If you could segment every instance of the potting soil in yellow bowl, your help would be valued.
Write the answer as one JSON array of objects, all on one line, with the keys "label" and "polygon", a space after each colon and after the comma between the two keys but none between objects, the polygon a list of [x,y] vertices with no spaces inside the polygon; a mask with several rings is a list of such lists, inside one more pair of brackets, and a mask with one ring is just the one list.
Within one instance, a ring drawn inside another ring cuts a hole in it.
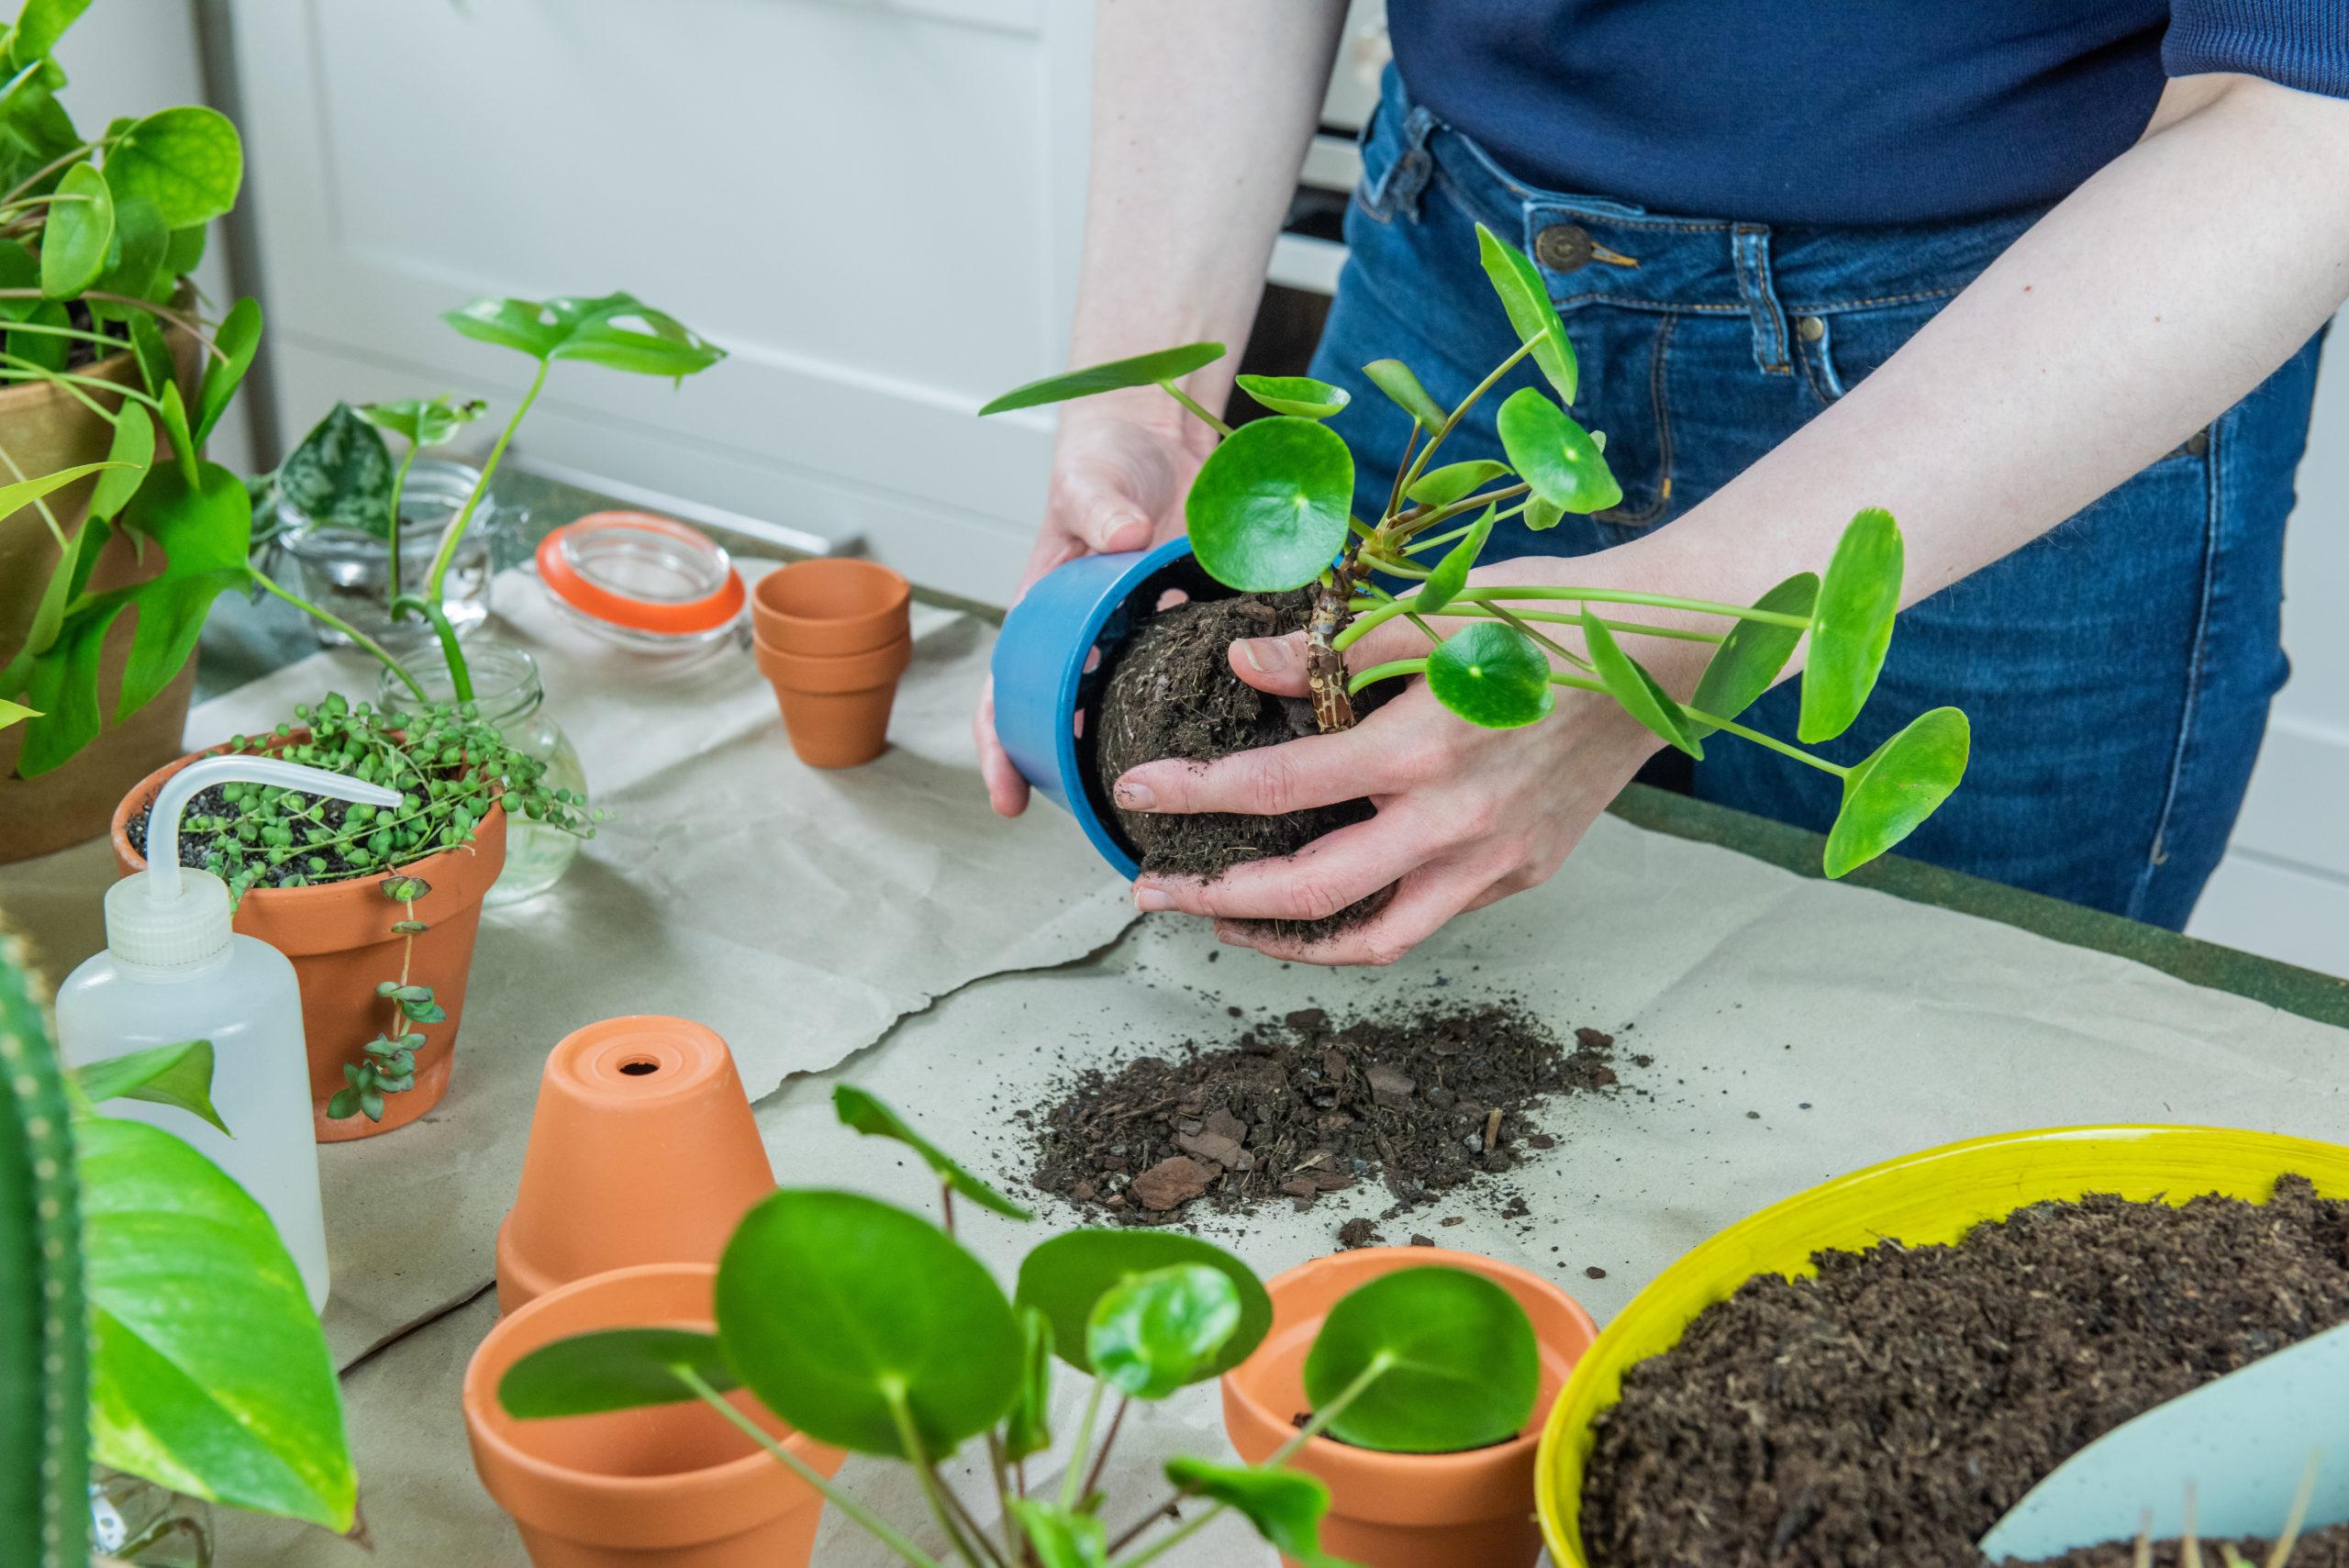
[{"label": "potting soil in yellow bowl", "polygon": [[1550,1414],[1537,1458],[1537,1497],[1544,1536],[1559,1568],[1590,1568],[1579,1534],[1581,1496],[1594,1417],[1617,1400],[1626,1369],[1675,1345],[1695,1316],[1758,1273],[1812,1274],[1811,1254],[1823,1250],[1864,1250],[1887,1239],[1916,1245],[1955,1242],[1976,1224],[2036,1203],[2110,1192],[2129,1200],[2181,1203],[2204,1193],[2264,1202],[2278,1176],[2295,1173],[2310,1178],[2322,1197],[2349,1197],[2349,1147],[2254,1131],[2174,1126],[2109,1126],[2008,1134],[1948,1145],[1861,1170],[1797,1194],[1720,1231],[1677,1260],[1633,1299],[1585,1353]]}]

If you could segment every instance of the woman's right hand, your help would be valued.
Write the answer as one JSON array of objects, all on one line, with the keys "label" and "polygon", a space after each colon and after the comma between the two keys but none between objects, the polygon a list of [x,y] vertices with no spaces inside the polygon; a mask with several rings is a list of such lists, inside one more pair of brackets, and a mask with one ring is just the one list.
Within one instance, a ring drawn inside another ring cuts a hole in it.
[{"label": "woman's right hand", "polygon": [[[1156,388],[1141,388],[1070,404],[1063,407],[1045,513],[1019,588],[1021,593],[1055,567],[1083,555],[1146,550],[1183,532],[1185,498],[1193,477],[1213,445],[1213,433]],[[983,775],[994,810],[1006,817],[1019,816],[1026,806],[1030,791],[996,735],[992,677],[982,690],[974,727]]]}]

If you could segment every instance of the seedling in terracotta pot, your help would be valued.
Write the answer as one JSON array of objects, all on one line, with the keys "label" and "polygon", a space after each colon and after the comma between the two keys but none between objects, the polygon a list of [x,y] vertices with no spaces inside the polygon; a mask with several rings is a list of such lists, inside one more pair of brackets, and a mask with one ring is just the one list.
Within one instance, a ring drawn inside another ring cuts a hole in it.
[{"label": "seedling in terracotta pot", "polygon": [[263,736],[233,738],[230,751],[265,753],[401,790],[400,806],[373,807],[256,784],[228,784],[197,796],[183,820],[182,858],[224,878],[238,899],[255,888],[295,888],[382,877],[388,932],[405,938],[400,973],[378,981],[373,993],[387,1005],[388,1024],[343,1070],[346,1084],[330,1101],[329,1116],[382,1120],[384,1095],[412,1088],[420,1027],[447,1019],[428,979],[409,973],[416,937],[426,929],[414,906],[431,891],[427,882],[399,868],[468,844],[495,805],[522,818],[592,837],[597,818],[572,791],[547,786],[541,762],[505,745],[497,731],[459,703],[434,704],[397,718],[329,693],[320,703],[296,706],[294,720]]},{"label": "seedling in terracotta pot", "polygon": [[[745,1388],[796,1429],[825,1443],[910,1464],[948,1561],[976,1568],[1141,1568],[1230,1510],[1239,1512],[1278,1551],[1305,1564],[1335,1563],[1319,1545],[1328,1488],[1286,1462],[1316,1434],[1398,1452],[1439,1452],[1481,1446],[1520,1431],[1537,1398],[1533,1331],[1521,1307],[1490,1280],[1446,1267],[1410,1268],[1341,1299],[1315,1344],[1308,1376],[1314,1409],[1292,1440],[1258,1465],[1181,1456],[1163,1466],[1168,1490],[1140,1504],[1108,1496],[1098,1484],[1130,1411],[1230,1371],[1255,1350],[1272,1326],[1271,1301],[1247,1265],[1208,1242],[1171,1231],[1082,1229],[1052,1238],[1028,1253],[1009,1297],[953,1234],[953,1195],[1017,1220],[1027,1213],[921,1137],[874,1096],[843,1085],[835,1105],[847,1126],[905,1142],[936,1174],[948,1205],[941,1225],[853,1193],[784,1189],[745,1218],[718,1264],[714,1333],[667,1327],[604,1330],[549,1344],[514,1363],[497,1395],[516,1418],[564,1417],[701,1399],[914,1568],[941,1568],[941,1561],[774,1440],[723,1396]],[[1027,1462],[1048,1450],[1054,1360],[1093,1380],[1059,1484],[1030,1485]],[[941,1463],[973,1442],[985,1446],[998,1518],[984,1522],[941,1473]]]},{"label": "seedling in terracotta pot", "polygon": [[[1903,840],[1957,787],[1966,763],[1970,729],[1961,710],[1940,706],[1918,717],[1864,760],[1845,766],[1804,748],[1842,735],[1859,716],[1884,663],[1901,593],[1903,542],[1891,515],[1871,507],[1853,517],[1823,573],[1798,573],[1747,606],[1598,585],[1481,584],[1470,578],[1495,525],[1516,517],[1535,531],[1618,505],[1622,494],[1604,458],[1604,433],[1585,430],[1565,410],[1576,395],[1577,362],[1559,317],[1531,261],[1480,226],[1480,257],[1520,342],[1457,406],[1445,409],[1399,360],[1364,366],[1368,378],[1414,422],[1376,521],[1357,518],[1353,451],[1327,422],[1343,413],[1351,395],[1313,378],[1241,375],[1237,384],[1273,414],[1233,429],[1180,389],[1179,380],[1221,356],[1221,344],[1197,343],[1056,375],[1006,393],[980,410],[994,415],[1127,388],[1158,386],[1221,438],[1193,480],[1185,506],[1189,546],[1209,578],[1237,594],[1271,596],[1308,589],[1308,662],[1314,723],[1323,734],[1353,727],[1364,688],[1413,676],[1463,721],[1494,729],[1529,726],[1550,716],[1558,687],[1605,694],[1665,743],[1698,759],[1715,732],[1731,734],[1838,778],[1842,800],[1824,852],[1825,873],[1837,878]],[[1495,423],[1508,461],[1432,462],[1469,410],[1529,358],[1548,385],[1520,387],[1500,405]],[[1688,702],[1673,697],[1630,648],[1642,638],[1701,641],[1715,649]],[[1797,744],[1742,725],[1739,716],[1769,688],[1807,639]],[[1347,673],[1344,653],[1370,631],[1399,617],[1426,634],[1428,653]],[[1718,623],[1718,628],[1640,618],[1643,608]],[[1579,633],[1580,650],[1556,640],[1544,624]],[[1398,595],[1379,584],[1381,576],[1410,584]],[[1435,617],[1469,623],[1440,634]]]}]

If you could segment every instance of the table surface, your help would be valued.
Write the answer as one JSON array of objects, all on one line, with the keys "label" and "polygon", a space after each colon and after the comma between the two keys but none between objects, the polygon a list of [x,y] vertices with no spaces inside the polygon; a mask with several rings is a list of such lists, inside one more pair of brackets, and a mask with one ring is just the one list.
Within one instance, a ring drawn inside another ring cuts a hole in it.
[{"label": "table surface", "polygon": [[[1664,1089],[1626,1127],[1578,1133],[1594,1162],[1620,1137],[1612,1169],[1628,1161],[1654,1165],[1639,1179],[1658,1182],[1649,1207],[1629,1203],[1616,1218],[1561,1206],[1539,1251],[1571,1253],[1575,1291],[1603,1318],[1671,1256],[1764,1195],[1795,1189],[1826,1172],[1864,1162],[1851,1143],[1813,1118],[1795,1117],[1786,1126],[1806,1129],[1776,1145],[1744,1141],[1778,1129],[1777,1110],[1765,1121],[1691,1088]],[[462,1300],[366,1350],[343,1372],[354,1440],[372,1517],[388,1525],[386,1568],[455,1562],[506,1567],[522,1561],[510,1534],[464,1473],[462,1428],[445,1391],[494,1318],[494,1303],[484,1294]],[[2349,1028],[2349,983],[1898,858],[1887,858],[1847,880],[1903,900],[1988,919],[2062,944],[2133,962],[2210,991],[2226,993],[2324,1025]],[[941,1000],[941,1006],[906,1016],[885,1042],[830,1071],[794,1077],[759,1105],[760,1121],[783,1171],[804,1151],[839,1150],[826,1101],[834,1081],[860,1080],[912,1106],[922,1103],[930,1064],[971,1039],[1001,1039],[1043,1028],[1024,1012],[990,1017],[989,1006],[1007,1007],[1013,989],[992,979]],[[1810,833],[1662,791],[1634,785],[1612,808],[1618,816],[1642,828],[1731,851],[1816,879],[1820,840]],[[1089,1009],[1097,1032],[1105,1007],[1201,972],[1177,928],[1126,939],[1081,963],[1050,973],[1055,1010]],[[224,601],[206,632],[198,693],[209,696],[242,684],[315,650],[305,623],[281,606]],[[2252,1070],[2228,1078],[2225,1091],[2288,1120],[2299,1116],[2311,1136],[2340,1137],[2349,1117],[2321,1065],[2329,1039],[2310,1046],[2302,1025],[2296,1055],[2253,1056],[2232,1037],[2209,1036]],[[1936,1140],[1960,1072],[1980,1072],[1986,1082],[1972,1113],[1995,1127],[2045,1123],[2038,1102],[2013,1084],[2029,1073],[2017,1061],[2002,1072],[1987,1041],[1981,1062],[1961,1070],[1948,1050],[1932,1053],[1949,1080],[1937,1094],[1923,1093],[1923,1073],[1909,1086],[1917,1104],[1903,1110]],[[348,1548],[322,1542],[315,1534],[240,1518],[227,1524],[228,1562],[285,1568],[365,1562]],[[2107,1090],[2053,1098],[2050,1108],[2084,1119],[2161,1119],[2172,1104],[2147,1085],[2115,1084]],[[518,473],[503,492],[530,507],[532,535],[609,503],[589,493]],[[1702,1190],[1672,1191],[1658,1171],[1675,1162],[1667,1117],[1704,1122],[1705,1157],[1681,1160]],[[1261,1268],[1298,1261],[1327,1242],[1269,1222],[1247,1254]],[[1182,1554],[1170,1564],[1256,1562],[1243,1538],[1211,1531],[1199,1538],[1207,1555]],[[863,1568],[867,1557],[844,1539],[829,1521],[818,1562]],[[888,1481],[882,1468],[859,1460],[844,1473],[871,1502],[882,1502]],[[1746,1098],[1777,1065],[1775,1054],[1738,1086],[1736,1106],[1773,1102]],[[1790,1077],[1782,1098],[1790,1108],[1796,1093],[1817,1094],[1822,1113],[1831,1108],[1829,1095]],[[2080,957],[2076,967],[2099,984],[2108,983],[2110,960]],[[1614,1277],[1583,1288],[1581,1263],[1603,1261]],[[931,1129],[959,1149],[982,1134],[951,1126]],[[1854,1076],[1887,1084],[1896,1074],[1852,1063]],[[1310,985],[1315,977],[1303,971],[1268,982],[1282,986]],[[367,1290],[364,1279],[337,1278],[337,1296]],[[925,600],[996,617],[985,607],[924,595]],[[1691,1068],[1691,1072],[1731,1072],[1743,1081],[1747,1064]],[[2164,1095],[2196,1082],[2189,1073],[2161,1089]],[[2132,1025],[2157,1030],[2164,1020],[2149,1017]],[[1955,1010],[1963,998],[1943,997],[1943,1010]],[[2230,1105],[2239,1126],[2254,1120]],[[827,1180],[850,1179],[828,1164]],[[1706,998],[1690,994],[1684,1005],[1692,1009]],[[1192,1411],[1193,1442],[1203,1415]],[[1768,999],[1750,997],[1758,1013]],[[480,1555],[495,1540],[496,1556]]]}]

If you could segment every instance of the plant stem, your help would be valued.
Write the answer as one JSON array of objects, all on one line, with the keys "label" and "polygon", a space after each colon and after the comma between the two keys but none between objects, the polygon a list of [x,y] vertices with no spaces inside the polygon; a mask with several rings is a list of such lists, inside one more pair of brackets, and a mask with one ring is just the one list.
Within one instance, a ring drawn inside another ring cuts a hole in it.
[{"label": "plant stem", "polygon": [[1532,345],[1529,342],[1522,344],[1498,365],[1450,413],[1442,426],[1435,432],[1408,472],[1401,488],[1407,492],[1424,472],[1429,459],[1458,425],[1464,414],[1510,370],[1531,353]]},{"label": "plant stem", "polygon": [[[1600,617],[1600,623],[1612,632],[1718,644],[1725,640],[1725,634]],[[1448,606],[1440,615],[1467,618],[1502,618],[1579,626],[1583,620],[1579,615],[1528,610],[1504,612],[1492,606],[1479,605],[1455,609]],[[1366,602],[1356,606],[1363,609],[1376,607]],[[1413,613],[1409,618],[1420,618]]]},{"label": "plant stem", "polygon": [[[1259,1472],[1275,1470],[1325,1428],[1393,1365],[1386,1353],[1382,1351],[1334,1398],[1323,1405],[1296,1435],[1261,1463],[1249,1467]],[[1141,1568],[1219,1517],[1230,1506],[1219,1501],[1117,1568]],[[1163,1505],[1108,1549],[1111,1555],[1130,1542],[1134,1535],[1167,1510]]]},{"label": "plant stem", "polygon": [[721,1396],[690,1366],[678,1365],[672,1369],[680,1381],[790,1471],[850,1518],[915,1568],[942,1568],[940,1563],[864,1507],[779,1442]]},{"label": "plant stem", "polygon": [[1130,1396],[1121,1393],[1111,1421],[1080,1491],[1080,1500],[1092,1496],[1103,1473],[1130,1404]]},{"label": "plant stem", "polygon": [[1232,433],[1230,426],[1199,404],[1171,380],[1158,382],[1159,386],[1182,406],[1215,430],[1219,437],[1228,437]]},{"label": "plant stem", "polygon": [[[486,493],[509,442],[545,384],[551,361],[540,359],[531,384],[496,440],[462,506],[445,530],[429,575],[425,594],[428,606],[438,606],[442,599],[444,580],[476,508]],[[452,654],[452,673],[457,672],[452,636],[443,639]],[[470,699],[469,679],[460,697]]]},{"label": "plant stem", "polygon": [[79,388],[86,384],[140,404],[160,413],[160,401],[140,391],[105,379],[50,370],[21,356],[0,351],[0,366],[9,367],[0,373],[7,379],[39,379],[60,385],[95,415],[110,421],[115,416]]},{"label": "plant stem", "polygon": [[1064,1509],[1074,1508],[1078,1498],[1078,1484],[1083,1473],[1085,1457],[1090,1449],[1093,1433],[1105,1394],[1106,1385],[1096,1379],[1077,1430],[1067,1468],[1064,1472],[1059,1504]]},{"label": "plant stem", "polygon": [[255,585],[299,609],[347,637],[376,658],[406,685],[420,702],[429,699],[417,679],[373,639],[340,617],[285,589],[260,570],[248,564],[247,573]]},{"label": "plant stem", "polygon": [[1586,671],[1594,668],[1590,662],[1537,630],[1518,616],[1496,605],[1486,606],[1502,620],[1535,642],[1565,661],[1574,667]]},{"label": "plant stem", "polygon": [[1395,515],[1401,500],[1404,474],[1410,463],[1415,445],[1422,428],[1415,417],[1407,435],[1405,446],[1395,469],[1389,495],[1382,517],[1382,523]]},{"label": "plant stem", "polygon": [[982,1559],[968,1541],[951,1513],[946,1491],[921,1441],[901,1385],[885,1385],[884,1392],[898,1431],[905,1458],[914,1471],[934,1520],[958,1555],[975,1568],[984,1568],[991,1559]]},{"label": "plant stem", "polygon": [[[200,322],[167,306],[133,296],[95,290],[85,290],[78,297],[84,300],[97,300],[143,310],[156,316],[196,339],[212,356],[226,363],[230,358],[203,328]],[[46,295],[38,288],[0,288],[0,298],[45,299]]]},{"label": "plant stem", "polygon": [[1683,705],[1682,711],[1691,717],[1722,731],[1737,736],[1840,778],[1848,777],[1851,768],[1833,763],[1785,741],[1731,720],[1720,717]]},{"label": "plant stem", "polygon": [[1408,539],[1425,528],[1460,515],[1530,494],[1531,484],[1521,483],[1479,493],[1437,507],[1422,507],[1392,520],[1391,533],[1397,538]]},{"label": "plant stem", "polygon": [[1010,1506],[1013,1498],[1007,1464],[1005,1445],[998,1432],[991,1428],[985,1435],[1004,1534],[1004,1544],[1007,1560],[1016,1563],[1021,1555],[1019,1522]]},{"label": "plant stem", "polygon": [[941,1179],[941,1205],[943,1213],[942,1227],[944,1233],[951,1238],[955,1235],[955,1219],[953,1197],[953,1191],[951,1182]]},{"label": "plant stem", "polygon": [[33,172],[0,196],[0,206],[17,202],[50,174],[61,171],[95,151],[105,143],[101,141],[85,143],[72,149]]},{"label": "plant stem", "polygon": [[387,562],[386,610],[402,596],[401,520],[400,502],[406,480],[417,454],[417,443],[411,442],[395,470],[391,490],[387,520],[387,536],[389,550]]},{"label": "plant stem", "polygon": [[[1575,587],[1519,587],[1473,588],[1454,596],[1454,602],[1485,605],[1501,601],[1553,600],[1636,604],[1744,619],[1807,630],[1810,618],[1782,612],[1624,590]],[[1365,612],[1340,635],[1336,644],[1341,651],[1376,626],[1413,607],[1411,599],[1400,599]]]},{"label": "plant stem", "polygon": [[1387,662],[1367,668],[1353,675],[1349,682],[1350,692],[1358,692],[1380,680],[1406,676],[1425,674],[1429,662],[1427,657]]}]

